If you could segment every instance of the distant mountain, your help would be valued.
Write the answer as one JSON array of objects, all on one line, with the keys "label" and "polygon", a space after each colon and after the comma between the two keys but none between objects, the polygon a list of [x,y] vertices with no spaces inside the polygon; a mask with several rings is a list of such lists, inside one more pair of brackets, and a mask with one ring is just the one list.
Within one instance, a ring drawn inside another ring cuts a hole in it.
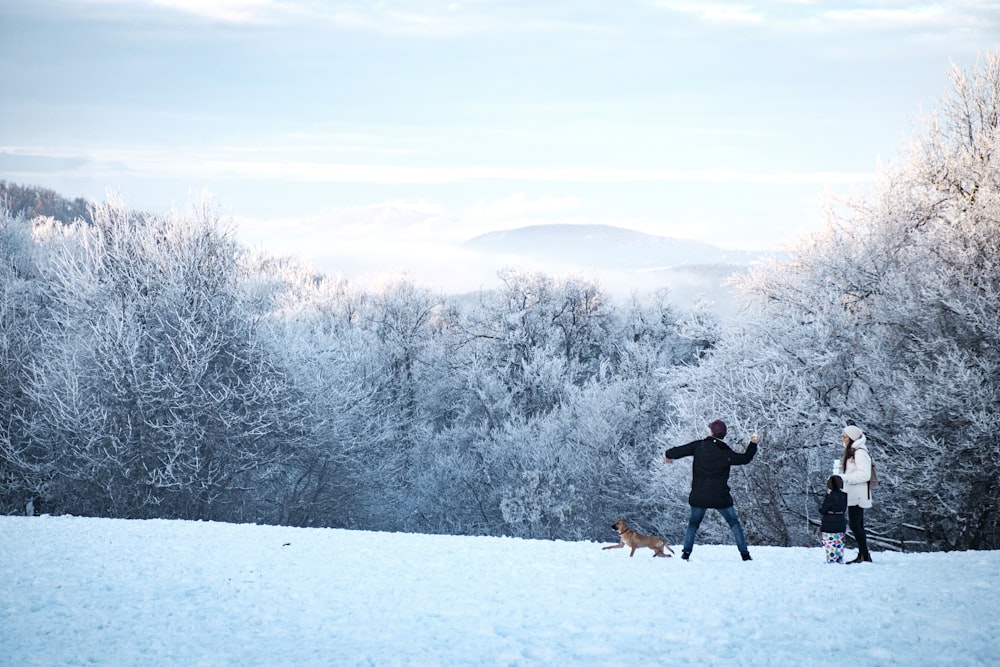
[{"label": "distant mountain", "polygon": [[641,294],[664,288],[669,289],[670,301],[680,308],[689,308],[702,297],[714,302],[716,311],[724,317],[735,314],[737,305],[731,284],[732,277],[743,273],[755,262],[774,257],[776,253],[730,250],[705,243],[648,234],[608,225],[567,225],[531,226],[489,233],[474,237],[464,244],[466,248],[480,253],[485,264],[530,267],[554,275],[574,271],[595,274],[605,289],[619,297],[634,293]]},{"label": "distant mountain", "polygon": [[748,265],[768,255],[764,253],[723,249],[706,243],[653,235],[608,225],[557,225],[549,224],[524,227],[484,234],[473,238],[465,243],[466,248],[493,255],[510,255],[530,260],[601,269],[628,269],[633,270],[675,267],[698,264]]}]

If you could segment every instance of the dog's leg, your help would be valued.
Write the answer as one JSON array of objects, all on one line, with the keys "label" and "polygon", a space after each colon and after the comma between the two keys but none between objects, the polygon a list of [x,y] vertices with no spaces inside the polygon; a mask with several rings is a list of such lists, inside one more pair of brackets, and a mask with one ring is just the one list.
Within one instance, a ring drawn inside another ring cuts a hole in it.
[{"label": "dog's leg", "polygon": [[624,542],[620,542],[620,543],[613,545],[607,546],[602,548],[602,550],[615,549],[619,549],[624,547],[625,546]]}]

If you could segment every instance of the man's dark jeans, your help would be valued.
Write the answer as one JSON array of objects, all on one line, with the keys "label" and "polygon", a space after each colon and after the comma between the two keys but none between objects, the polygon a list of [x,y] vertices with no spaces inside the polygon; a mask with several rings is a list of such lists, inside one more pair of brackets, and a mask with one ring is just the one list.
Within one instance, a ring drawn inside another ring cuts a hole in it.
[{"label": "man's dark jeans", "polygon": [[[748,554],[748,548],[743,530],[734,506],[719,508],[717,510],[727,522],[732,532],[738,548],[741,554]],[[697,531],[708,509],[691,506],[689,521],[684,540],[683,552],[688,554],[692,551]]]}]

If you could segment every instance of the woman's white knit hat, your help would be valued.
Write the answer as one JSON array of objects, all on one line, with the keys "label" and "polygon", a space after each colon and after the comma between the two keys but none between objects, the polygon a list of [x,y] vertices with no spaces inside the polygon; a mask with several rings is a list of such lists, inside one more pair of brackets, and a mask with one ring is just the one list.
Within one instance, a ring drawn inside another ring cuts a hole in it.
[{"label": "woman's white knit hat", "polygon": [[860,428],[854,425],[849,425],[844,428],[843,434],[848,436],[853,442],[855,442],[863,438],[864,435]]}]

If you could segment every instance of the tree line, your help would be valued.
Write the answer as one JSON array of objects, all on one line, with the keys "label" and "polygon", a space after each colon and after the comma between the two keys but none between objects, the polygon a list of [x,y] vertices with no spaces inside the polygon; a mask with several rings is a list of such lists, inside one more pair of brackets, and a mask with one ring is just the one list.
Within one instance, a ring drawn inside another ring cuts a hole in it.
[{"label": "tree line", "polygon": [[23,186],[0,179],[0,207],[15,216],[23,216],[29,219],[37,217],[51,217],[64,223],[70,223],[78,219],[90,220],[90,203],[81,197],[67,199],[51,189],[35,186]]},{"label": "tree line", "polygon": [[[315,271],[297,261],[250,253],[209,203],[169,216],[136,212],[112,198],[70,224],[8,212],[0,216],[0,511],[17,514],[30,499],[47,512],[134,518],[179,518],[378,530],[596,540],[611,539],[609,523],[621,515],[641,529],[678,541],[686,521],[690,468],[660,465],[663,449],[705,435],[708,420],[725,418],[737,449],[754,430],[763,434],[761,453],[731,479],[751,544],[814,545],[818,504],[846,422],[866,431],[881,478],[869,524],[884,548],[998,548],[1000,319],[1000,63],[989,54],[973,72],[952,72],[953,90],[897,164],[885,170],[871,196],[832,205],[825,231],[802,241],[787,261],[760,267],[741,280],[742,316],[723,322],[707,305],[679,312],[661,294],[615,302],[595,280],[506,269],[494,288],[464,299],[434,293],[403,279],[368,288]],[[725,524],[708,521],[706,539],[727,540]]]}]

